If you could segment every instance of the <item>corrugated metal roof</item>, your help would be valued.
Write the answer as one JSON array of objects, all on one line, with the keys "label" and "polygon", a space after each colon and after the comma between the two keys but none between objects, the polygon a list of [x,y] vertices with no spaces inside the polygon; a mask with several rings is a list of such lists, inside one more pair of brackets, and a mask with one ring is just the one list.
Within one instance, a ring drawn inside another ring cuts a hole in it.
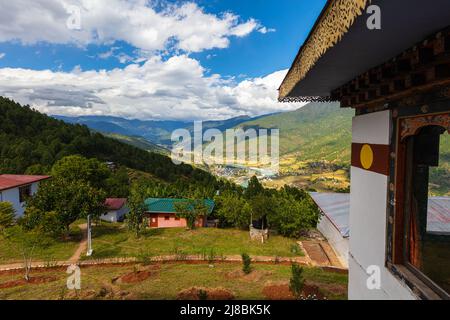
[{"label": "corrugated metal roof", "polygon": [[427,232],[440,233],[450,233],[450,197],[434,197],[429,199],[428,204],[428,211]]},{"label": "corrugated metal roof", "polygon": [[[187,199],[178,199],[150,198],[144,201],[148,212],[153,213],[176,213],[175,204],[187,201]],[[213,200],[205,199],[207,200],[203,200],[204,204],[208,209],[208,214],[212,213],[214,208],[215,204]]]},{"label": "corrugated metal roof", "polygon": [[[310,195],[323,213],[334,225],[339,231],[343,237],[349,237],[350,233],[349,226],[350,198],[350,194],[328,193],[320,193],[312,192]],[[438,233],[450,233],[450,197],[431,197],[428,202],[427,232]]]},{"label": "corrugated metal roof", "polygon": [[9,189],[29,184],[50,178],[50,176],[38,175],[23,175],[5,174],[1,174],[0,177],[0,191]]},{"label": "corrugated metal roof", "polygon": [[311,192],[310,194],[313,199],[325,216],[331,221],[341,234],[344,237],[349,237],[349,223],[350,201],[350,194],[340,193],[323,193]]},{"label": "corrugated metal roof", "polygon": [[126,198],[107,198],[104,204],[108,211],[109,210],[118,210],[120,209],[126,204],[127,200]]}]

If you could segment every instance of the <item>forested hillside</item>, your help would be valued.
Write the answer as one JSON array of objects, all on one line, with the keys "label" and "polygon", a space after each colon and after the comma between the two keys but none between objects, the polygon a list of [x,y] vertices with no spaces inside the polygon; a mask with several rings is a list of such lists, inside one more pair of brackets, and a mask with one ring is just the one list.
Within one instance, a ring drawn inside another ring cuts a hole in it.
[{"label": "forested hillside", "polygon": [[239,127],[246,128],[275,128],[280,129],[280,153],[281,157],[296,153],[298,159],[302,161],[317,161],[324,160],[342,163],[348,163],[350,159],[351,129],[351,121],[354,111],[350,109],[341,109],[337,103],[311,103],[295,111],[266,116],[258,119],[240,124]]},{"label": "forested hillside", "polygon": [[175,165],[168,157],[155,153],[151,153],[107,137],[99,133],[93,133],[85,125],[69,124],[40,113],[27,106],[22,106],[9,99],[0,97],[0,173],[15,173],[19,174],[28,173],[38,174],[47,173],[56,161],[66,156],[78,154],[88,158],[96,158],[102,161],[112,161],[127,167],[153,174],[164,180],[173,181],[182,176],[206,183],[215,180],[213,176],[206,172],[187,165]]}]

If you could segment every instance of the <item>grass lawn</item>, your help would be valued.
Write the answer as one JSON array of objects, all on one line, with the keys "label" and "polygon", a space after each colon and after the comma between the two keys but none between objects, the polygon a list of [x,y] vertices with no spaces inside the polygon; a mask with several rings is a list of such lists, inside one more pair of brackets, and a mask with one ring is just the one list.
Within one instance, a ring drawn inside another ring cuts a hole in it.
[{"label": "grass lawn", "polygon": [[[212,267],[207,264],[181,264],[160,264],[154,274],[141,282],[131,284],[113,283],[112,279],[135,271],[137,266],[85,267],[81,268],[81,291],[78,295],[84,299],[120,299],[122,296],[116,292],[126,292],[128,299],[176,299],[179,291],[193,287],[218,288],[224,288],[231,291],[237,299],[264,299],[263,289],[267,284],[278,283],[288,283],[290,276],[290,266],[278,265],[253,265],[254,270],[250,275],[255,274],[260,276],[253,278],[239,277],[231,278],[228,276],[241,270],[241,264],[216,264]],[[33,271],[31,277],[43,276],[48,277],[54,277],[56,281],[38,284],[26,284],[10,288],[0,289],[0,299],[61,299],[76,298],[72,292],[68,292],[66,285],[67,274],[61,270]],[[348,279],[347,275],[333,273],[314,268],[305,268],[304,274],[307,281],[312,281],[328,299],[347,299],[346,287]],[[22,274],[0,274],[0,285],[8,281],[21,279]],[[104,293],[115,292],[113,296]]]},{"label": "grass lawn", "polygon": [[93,228],[93,247],[94,251],[93,258],[126,257],[152,256],[182,254],[193,255],[203,255],[210,256],[212,251],[214,256],[219,257],[223,255],[239,255],[246,251],[249,255],[268,256],[291,257],[303,255],[295,240],[273,235],[265,244],[250,240],[248,231],[232,229],[201,228],[189,231],[184,229],[175,228],[171,229],[154,229],[146,230],[141,237],[137,238],[121,224],[111,224],[103,223]]},{"label": "grass lawn", "polygon": [[[70,240],[65,241],[55,240],[51,240],[46,247],[35,249],[35,253],[32,260],[46,261],[50,262],[51,261],[66,260],[70,258],[77,248],[82,236],[81,231],[75,223],[71,229],[70,236]],[[12,263],[17,262],[22,262],[22,258],[20,248],[12,244],[0,236],[0,264]]]}]

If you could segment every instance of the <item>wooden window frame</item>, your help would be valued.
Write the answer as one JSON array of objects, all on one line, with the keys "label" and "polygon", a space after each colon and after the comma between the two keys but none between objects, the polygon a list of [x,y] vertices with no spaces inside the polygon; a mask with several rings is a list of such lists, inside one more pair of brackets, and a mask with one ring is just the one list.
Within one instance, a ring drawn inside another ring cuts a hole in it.
[{"label": "wooden window frame", "polygon": [[421,107],[392,111],[393,125],[392,132],[390,169],[388,197],[389,201],[388,206],[386,265],[393,275],[402,281],[421,299],[448,299],[448,294],[425,275],[405,259],[405,245],[406,240],[405,235],[406,220],[405,211],[405,204],[406,198],[405,185],[407,176],[406,161],[407,145],[405,138],[415,135],[420,129],[432,125],[438,125],[429,120],[430,123],[417,121],[415,128],[411,128],[410,132],[405,132],[404,127],[402,131],[402,122],[406,120],[422,118],[429,118],[437,115],[450,114],[447,100],[447,107],[440,104],[430,107],[425,108]]},{"label": "wooden window frame", "polygon": [[[30,184],[28,185],[24,185],[19,187],[19,201],[20,203],[24,203],[30,196],[31,198],[32,192],[32,185]],[[23,190],[27,190],[29,191],[26,195],[22,194],[24,193]]]}]

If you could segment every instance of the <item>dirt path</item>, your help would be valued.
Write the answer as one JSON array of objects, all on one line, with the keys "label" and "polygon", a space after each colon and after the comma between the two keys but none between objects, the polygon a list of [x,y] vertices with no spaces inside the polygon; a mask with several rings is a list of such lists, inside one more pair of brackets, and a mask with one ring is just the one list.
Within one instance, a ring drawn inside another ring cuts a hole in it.
[{"label": "dirt path", "polygon": [[85,253],[87,249],[87,224],[82,224],[78,226],[82,232],[82,238],[79,245],[77,249],[72,256],[68,261],[69,264],[74,264],[78,263],[84,251]]}]

